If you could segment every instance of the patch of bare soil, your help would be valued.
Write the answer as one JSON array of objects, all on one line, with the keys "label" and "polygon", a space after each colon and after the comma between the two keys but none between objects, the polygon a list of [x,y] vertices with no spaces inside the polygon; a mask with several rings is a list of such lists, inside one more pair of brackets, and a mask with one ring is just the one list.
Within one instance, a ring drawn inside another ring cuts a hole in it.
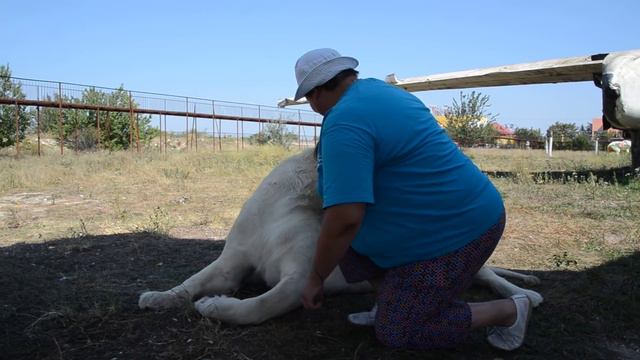
[{"label": "patch of bare soil", "polygon": [[83,194],[52,193],[36,192],[30,192],[26,193],[20,193],[2,196],[0,198],[0,228],[16,229],[31,225],[45,221],[54,222],[58,220],[68,222],[68,214],[81,214],[83,215],[96,214],[105,210],[102,204],[97,200],[89,198]]},{"label": "patch of bare soil", "polygon": [[[0,248],[0,359],[417,359],[528,359],[629,359],[638,354],[639,337],[640,253],[634,253],[603,265],[583,271],[555,271],[535,272],[544,282],[537,289],[545,296],[545,303],[535,310],[525,345],[514,353],[506,353],[492,349],[486,342],[482,332],[475,332],[467,345],[448,351],[405,351],[383,348],[376,340],[372,329],[350,326],[344,317],[350,312],[364,310],[372,305],[373,294],[345,295],[328,298],[323,308],[316,311],[297,310],[257,326],[232,326],[202,317],[190,307],[157,312],[140,310],[137,306],[138,295],[147,289],[162,290],[172,287],[203,267],[219,255],[224,245],[222,241],[169,238],[147,233],[128,234],[61,239],[38,244],[17,244]],[[490,299],[496,296],[483,290],[473,290],[464,296],[470,299]],[[260,286],[250,286],[238,292],[240,297],[252,296],[266,290]]]}]

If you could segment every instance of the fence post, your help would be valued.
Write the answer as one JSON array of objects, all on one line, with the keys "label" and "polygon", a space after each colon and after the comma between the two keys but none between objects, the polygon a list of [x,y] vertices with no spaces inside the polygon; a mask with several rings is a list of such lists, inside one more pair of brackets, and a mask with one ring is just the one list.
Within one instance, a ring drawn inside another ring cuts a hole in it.
[{"label": "fence post", "polygon": [[186,142],[186,149],[188,152],[189,148],[189,135],[188,118],[188,114],[189,106],[188,97],[186,97],[186,111],[185,122],[186,126],[185,130]]},{"label": "fence post", "polygon": [[159,150],[161,154],[163,153],[163,149],[162,146],[163,146],[162,142],[163,138],[162,127],[162,114],[159,114]]},{"label": "fence post", "polygon": [[133,112],[133,108],[131,92],[129,91],[128,96],[129,94],[129,108],[130,112],[129,135],[129,150],[133,152],[133,135],[134,127]]},{"label": "fence post", "polygon": [[192,125],[191,129],[189,133],[190,141],[190,149],[193,149],[194,145],[194,137],[195,121],[195,117],[192,117]]},{"label": "fence post", "polygon": [[213,152],[216,152],[216,104],[214,100],[211,100],[211,122],[213,125],[211,129],[211,136],[213,139],[212,143],[213,145]]},{"label": "fence post", "polygon": [[195,147],[196,153],[198,150],[198,130],[197,126],[198,122],[198,119],[196,115],[197,114],[196,109],[196,104],[194,104],[194,119],[193,117],[194,123],[194,127],[195,143]]},{"label": "fence post", "polygon": [[39,158],[41,155],[41,138],[40,119],[40,106],[37,106],[37,139],[38,143],[37,148]]},{"label": "fence post", "polygon": [[136,144],[137,152],[140,153],[140,141],[139,122],[139,115],[137,112],[135,116],[136,122],[135,121],[136,139]]},{"label": "fence post", "polygon": [[[240,132],[241,138],[241,148],[244,149],[244,128],[243,130],[244,121],[241,121],[240,126],[241,124],[241,134]],[[241,114],[241,118],[243,118],[243,109],[242,107],[240,108]]]},{"label": "fence post", "polygon": [[99,106],[96,112],[97,130],[98,146],[98,150],[100,150],[101,146],[101,136],[100,117],[100,111]]},{"label": "fence post", "polygon": [[261,111],[261,107],[262,106],[258,105],[258,117],[261,121],[258,122],[258,138],[259,138],[262,131],[262,122]]},{"label": "fence post", "polygon": [[106,125],[105,123],[106,129],[106,138],[108,142],[110,140],[111,132],[110,113],[110,111],[107,111],[106,114]]},{"label": "fence post", "polygon": [[545,139],[545,152],[548,157],[552,157],[553,145],[553,132],[549,130],[548,129]]},{"label": "fence post", "polygon": [[78,124],[78,109],[74,109],[74,115],[75,119],[74,124],[75,127],[74,132],[74,138],[75,136],[74,143],[74,151],[77,156],[79,149],[79,143]]},{"label": "fence post", "polygon": [[59,110],[58,114],[59,114],[58,120],[59,131],[60,153],[62,155],[64,155],[64,135],[62,113],[62,97],[61,86],[61,82],[59,82]]},{"label": "fence post", "polygon": [[[37,147],[38,155],[40,158],[41,154],[41,138],[40,119],[40,107],[38,104],[37,109],[37,119],[36,117],[37,125],[37,140],[38,142]],[[37,99],[39,102],[39,93],[40,93],[39,89],[40,87],[38,85],[37,90]]]},{"label": "fence post", "polygon": [[222,152],[222,120],[221,118],[218,122],[218,143],[220,152]]},{"label": "fence post", "polygon": [[19,128],[19,124],[20,108],[16,99],[15,104],[15,124],[16,130],[15,137],[16,155],[19,156],[20,154],[20,147]]},{"label": "fence post", "polygon": [[[166,122],[166,114],[164,116],[164,131],[165,129],[164,138],[164,151],[165,157],[166,159],[167,147],[167,138],[168,134]],[[166,113],[166,100],[166,99],[164,99],[164,109]],[[162,114],[161,116],[161,122],[162,120]],[[160,134],[162,135],[162,133]],[[161,137],[162,140],[162,136]]]}]

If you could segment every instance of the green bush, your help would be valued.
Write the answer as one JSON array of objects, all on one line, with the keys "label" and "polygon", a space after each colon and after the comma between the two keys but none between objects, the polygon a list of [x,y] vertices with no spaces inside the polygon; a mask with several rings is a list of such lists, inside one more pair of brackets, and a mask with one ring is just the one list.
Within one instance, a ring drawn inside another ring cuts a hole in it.
[{"label": "green bush", "polygon": [[[26,110],[26,106],[4,105],[0,105],[0,148],[14,145],[16,138],[16,112],[19,108],[18,125],[17,133],[20,140],[24,139],[25,133],[28,128],[32,118],[32,114]],[[0,65],[0,97],[15,99],[24,99],[25,96],[21,89],[21,85],[11,81],[11,72],[8,66]]]},{"label": "green bush", "polygon": [[289,131],[284,123],[280,122],[266,123],[262,132],[253,135],[249,137],[249,143],[256,145],[278,145],[283,147],[289,149],[291,145],[298,137],[294,133]]},{"label": "green bush", "polygon": [[579,134],[573,139],[572,144],[572,149],[575,150],[582,151],[586,151],[593,150],[594,146],[593,142],[592,141],[588,135],[580,133],[582,134]]},{"label": "green bush", "polygon": [[[98,113],[93,110],[68,109],[62,110],[52,108],[42,110],[41,123],[42,130],[53,134],[57,137],[60,132],[60,124],[61,122],[66,145],[72,148],[76,147],[76,134],[82,138],[83,144],[78,147],[87,150],[96,148],[99,136],[102,147],[111,151],[128,149],[130,145],[130,138],[134,139],[134,147],[136,135],[135,129],[131,125],[131,115],[127,112],[110,112],[108,117],[106,111],[100,111],[100,132],[98,136],[97,127]],[[107,93],[93,89],[85,90],[80,99],[64,97],[61,101],[122,108],[130,108],[129,93],[121,87],[110,93]],[[159,130],[150,126],[151,118],[147,115],[138,115],[134,120],[134,127],[137,125],[141,143],[146,144],[153,138],[159,134]],[[58,102],[60,98],[56,96],[46,100]],[[132,102],[133,108],[137,108],[137,104]]]}]

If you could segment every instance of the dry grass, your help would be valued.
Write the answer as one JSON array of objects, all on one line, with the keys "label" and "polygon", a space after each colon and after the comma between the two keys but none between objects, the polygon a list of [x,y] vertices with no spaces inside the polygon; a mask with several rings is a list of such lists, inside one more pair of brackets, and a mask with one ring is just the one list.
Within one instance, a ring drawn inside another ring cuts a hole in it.
[{"label": "dry grass", "polygon": [[[199,152],[171,151],[166,156],[150,150],[142,154],[97,152],[77,155],[70,151],[64,157],[49,149],[43,157],[27,156],[19,159],[9,156],[0,157],[0,240],[0,244],[9,244],[17,241],[40,241],[89,232],[93,234],[108,234],[144,230],[160,232],[173,236],[198,236],[208,238],[222,238],[237,214],[241,205],[258,183],[280,159],[293,153],[276,147],[258,149],[245,144],[245,151],[235,152],[236,142],[227,138],[224,152],[212,153],[210,148],[200,148]],[[542,151],[479,149],[468,149],[468,155],[483,169],[489,171],[501,170],[521,174],[535,171],[615,168],[629,163],[628,155],[603,154],[596,156],[591,153],[557,152],[553,159],[547,159]]]},{"label": "dry grass", "polygon": [[169,152],[166,157],[158,153],[135,154],[123,152],[108,153],[102,152],[66,156],[53,155],[17,159],[6,157],[0,159],[0,167],[4,170],[0,174],[0,244],[10,244],[16,241],[40,241],[69,236],[79,233],[108,234],[145,230],[165,233],[174,236],[181,236],[181,232],[191,232],[194,227],[208,229],[208,237],[222,237],[233,222],[242,204],[265,175],[283,158],[292,153],[276,146],[257,149],[247,149],[241,152],[231,151],[213,153],[209,151],[191,152]]},{"label": "dry grass", "polygon": [[486,171],[505,171],[528,172],[563,171],[576,171],[595,170],[615,168],[628,167],[631,162],[629,153],[620,154],[601,152],[597,155],[593,152],[579,151],[554,151],[552,159],[546,156],[544,150],[528,150],[514,149],[508,150],[476,148],[468,148],[463,151],[480,167]]},{"label": "dry grass", "polygon": [[[148,288],[167,288],[202,267],[218,255],[223,243],[206,240],[223,239],[243,203],[264,176],[282,159],[294,152],[271,147],[222,152],[171,152],[165,157],[159,154],[103,153],[22,158],[0,157],[0,289],[0,322],[5,335],[0,342],[0,354],[12,354],[12,358],[363,358],[582,358],[639,358],[640,281],[640,181],[629,178],[614,182],[594,178],[542,181],[521,176],[493,179],[505,199],[508,215],[507,230],[490,263],[536,273],[544,282],[538,289],[545,297],[545,304],[535,311],[526,346],[513,355],[492,351],[477,334],[471,345],[452,352],[414,353],[380,348],[369,330],[346,327],[343,314],[370,305],[371,295],[343,296],[328,300],[327,306],[318,313],[298,311],[260,326],[232,327],[201,319],[194,311],[140,312],[135,305],[137,294]],[[586,170],[626,166],[629,157],[603,154],[556,152],[554,159],[546,160],[542,152],[487,149],[470,149],[469,154],[484,170],[520,173],[555,170]],[[471,292],[471,298],[492,298],[487,292]]]}]

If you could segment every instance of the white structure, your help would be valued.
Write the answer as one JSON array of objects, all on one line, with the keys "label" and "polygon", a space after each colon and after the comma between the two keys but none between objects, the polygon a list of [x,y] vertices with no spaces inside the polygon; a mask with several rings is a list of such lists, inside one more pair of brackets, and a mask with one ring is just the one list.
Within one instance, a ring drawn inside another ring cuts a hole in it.
[{"label": "white structure", "polygon": [[640,130],[640,51],[629,51],[631,52],[612,53],[605,58],[603,64],[601,85],[603,92],[604,115],[607,121],[615,128],[625,130]]},{"label": "white structure", "polygon": [[[387,75],[385,81],[412,92],[441,89],[449,89],[549,83],[589,81],[593,81],[603,90],[603,121],[612,127],[628,131],[632,138],[632,167],[640,167],[640,49],[622,52],[549,60],[530,63],[510,65],[402,79],[398,79],[394,74]],[[281,107],[305,103],[305,101],[296,102],[291,99],[284,99],[277,104]]]},{"label": "white structure", "polygon": [[552,157],[553,156],[552,151],[553,153],[553,131],[548,130],[545,139],[545,152],[548,157]]}]

